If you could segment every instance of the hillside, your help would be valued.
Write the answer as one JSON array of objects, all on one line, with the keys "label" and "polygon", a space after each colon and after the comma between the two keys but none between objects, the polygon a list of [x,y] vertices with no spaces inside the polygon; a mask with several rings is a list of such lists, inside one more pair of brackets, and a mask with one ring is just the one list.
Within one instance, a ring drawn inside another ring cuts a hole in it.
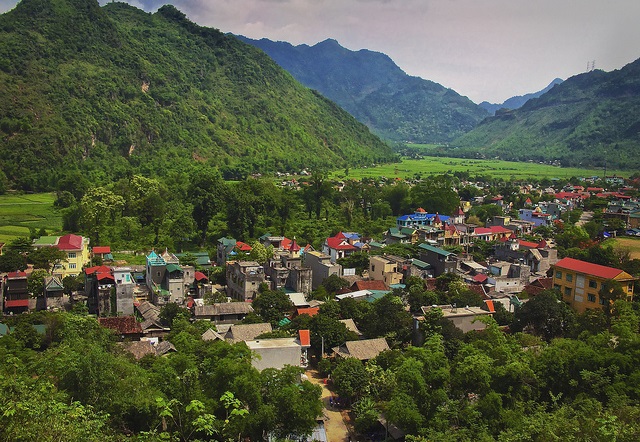
[{"label": "hillside", "polygon": [[565,166],[603,166],[633,169],[640,169],[640,158],[638,154],[640,147],[640,59],[618,70],[607,72],[597,70],[571,77],[536,99],[532,99],[519,109],[498,112],[496,116],[487,118],[472,131],[462,136],[452,144],[455,148],[442,150],[443,154],[471,157],[499,158],[509,160],[556,161]]},{"label": "hillside", "polygon": [[260,48],[304,85],[321,93],[341,106],[376,133],[385,139],[418,143],[434,143],[447,142],[470,130],[488,114],[469,99],[437,83],[408,75],[399,68],[387,55],[367,50],[352,51],[340,46],[336,40],[328,39],[313,46],[303,45],[294,46],[285,42],[274,42],[267,39],[255,40],[239,37],[244,41]]},{"label": "hillside", "polygon": [[338,167],[367,164],[392,159],[391,150],[364,126],[327,99],[301,85],[262,52],[214,29],[197,26],[172,6],[163,6],[153,15],[123,3],[110,3],[101,8],[96,0],[23,0],[16,8],[0,16],[0,148],[1,168],[13,187],[28,190],[54,189],[57,182],[72,171],[79,171],[95,182],[104,182],[136,172],[155,176],[189,169],[196,160],[219,167],[227,178],[237,178],[252,172],[297,171],[305,167]]},{"label": "hillside", "polygon": [[496,111],[503,109],[517,109],[521,107],[530,99],[539,97],[550,90],[554,86],[563,82],[563,80],[559,78],[555,78],[548,86],[539,91],[532,93],[512,97],[499,104],[495,103],[490,103],[486,101],[481,102],[479,106],[488,111],[491,115],[495,115]]}]

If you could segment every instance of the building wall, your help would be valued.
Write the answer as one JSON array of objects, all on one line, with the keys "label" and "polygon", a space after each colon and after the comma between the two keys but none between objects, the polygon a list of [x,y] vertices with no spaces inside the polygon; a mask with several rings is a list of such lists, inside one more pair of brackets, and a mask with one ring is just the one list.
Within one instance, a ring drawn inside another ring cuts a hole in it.
[{"label": "building wall", "polygon": [[[553,275],[553,284],[554,288],[560,291],[563,300],[569,304],[580,314],[588,309],[601,309],[606,301],[600,297],[599,292],[606,281],[606,279],[595,276],[564,269],[556,268]],[[619,280],[620,284],[627,294],[628,300],[632,300],[633,294],[633,281],[623,280]]]},{"label": "building wall", "polygon": [[266,368],[282,369],[286,365],[299,366],[301,365],[302,347],[298,345],[297,346],[269,348],[252,348],[252,351],[256,353],[259,356],[252,358],[252,363],[253,367],[260,371],[264,370]]},{"label": "building wall", "polygon": [[329,256],[318,252],[310,252],[306,254],[305,253],[304,264],[312,270],[312,281],[311,285],[314,290],[319,287],[324,279],[334,274],[342,277],[342,267],[338,264],[331,264]]}]

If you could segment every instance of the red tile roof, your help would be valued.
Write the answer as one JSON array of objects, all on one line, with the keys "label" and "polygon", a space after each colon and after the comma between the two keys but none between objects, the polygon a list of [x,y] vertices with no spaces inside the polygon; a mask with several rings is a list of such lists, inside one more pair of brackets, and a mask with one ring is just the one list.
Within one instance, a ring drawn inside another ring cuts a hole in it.
[{"label": "red tile roof", "polygon": [[97,246],[92,248],[92,250],[94,254],[107,254],[111,253],[111,251],[110,246]]},{"label": "red tile roof", "polygon": [[494,300],[485,300],[485,303],[487,307],[489,312],[494,312],[495,314],[495,307],[493,301]]},{"label": "red tile roof", "polygon": [[556,268],[564,269],[595,276],[606,279],[613,279],[624,271],[614,268],[591,263],[571,258],[563,258],[555,264]]},{"label": "red tile roof", "polygon": [[13,272],[9,272],[6,276],[10,279],[17,278],[26,278],[27,276],[26,272],[22,271],[17,271]]},{"label": "red tile roof", "polygon": [[336,250],[358,250],[356,247],[348,243],[347,239],[336,237],[330,237],[326,240],[329,248]]},{"label": "red tile roof", "polygon": [[310,331],[308,330],[299,330],[299,338],[300,342],[303,347],[309,347],[310,345]]},{"label": "red tile roof", "polygon": [[526,241],[521,239],[519,240],[518,241],[520,246],[523,247],[531,248],[533,249],[538,248],[538,243]]},{"label": "red tile roof", "polygon": [[311,307],[307,308],[301,308],[297,309],[297,314],[299,315],[306,314],[310,316],[313,316],[319,313],[319,307]]},{"label": "red tile roof", "polygon": [[111,271],[110,267],[104,266],[93,266],[95,267],[86,268],[85,270],[85,274],[87,275],[91,275],[95,273],[110,273]]},{"label": "red tile roof", "polygon": [[353,283],[350,289],[354,291],[367,290],[375,290],[386,291],[389,289],[384,282],[379,280],[361,280]]},{"label": "red tile roof", "polygon": [[142,329],[140,325],[133,316],[124,316],[120,317],[114,317],[98,318],[99,324],[104,327],[114,330],[120,334],[138,334],[142,333]]},{"label": "red tile roof", "polygon": [[241,251],[244,252],[250,252],[252,249],[252,247],[244,242],[238,241],[236,243],[236,248]]},{"label": "red tile roof", "polygon": [[196,281],[200,281],[204,280],[208,281],[208,277],[203,273],[199,271],[196,271],[194,275]]},{"label": "red tile roof", "polygon": [[83,242],[83,237],[78,235],[71,234],[67,234],[59,238],[57,246],[61,250],[67,251],[70,250],[82,250]]},{"label": "red tile roof", "polygon": [[512,234],[512,231],[508,229],[501,226],[490,226],[492,227],[484,228],[480,227],[475,229],[475,234],[481,234],[479,235],[493,233],[491,234],[506,233]]},{"label": "red tile roof", "polygon": [[473,277],[474,282],[483,283],[488,279],[487,275],[483,274],[478,274]]}]

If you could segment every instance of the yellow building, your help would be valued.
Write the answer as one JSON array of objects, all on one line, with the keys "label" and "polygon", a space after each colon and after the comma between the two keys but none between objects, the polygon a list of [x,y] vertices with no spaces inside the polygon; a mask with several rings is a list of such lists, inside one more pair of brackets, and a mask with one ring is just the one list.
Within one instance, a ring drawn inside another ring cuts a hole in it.
[{"label": "yellow building", "polygon": [[581,313],[588,309],[602,308],[606,300],[599,295],[605,281],[613,280],[619,283],[627,295],[627,300],[632,302],[635,277],[619,269],[595,264],[571,258],[564,258],[553,265],[553,286],[561,292],[563,300],[572,306],[577,312]]},{"label": "yellow building", "polygon": [[369,278],[378,281],[383,281],[386,286],[388,287],[392,285],[401,283],[403,279],[403,265],[406,265],[406,259],[391,255],[379,256],[375,255],[370,257],[369,272]]},{"label": "yellow building", "polygon": [[68,276],[75,276],[81,273],[83,267],[90,262],[89,239],[78,235],[70,234],[62,236],[58,239],[55,245],[58,249],[66,253],[67,257],[65,261],[60,262],[55,265],[52,274],[61,278]]}]

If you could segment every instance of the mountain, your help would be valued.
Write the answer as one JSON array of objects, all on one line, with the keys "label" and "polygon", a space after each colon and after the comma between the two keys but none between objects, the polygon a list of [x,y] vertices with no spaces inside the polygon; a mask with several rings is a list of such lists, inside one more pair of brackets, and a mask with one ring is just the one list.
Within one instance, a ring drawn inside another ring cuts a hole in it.
[{"label": "mountain", "polygon": [[390,140],[423,143],[438,143],[447,142],[470,130],[486,116],[487,112],[467,98],[437,83],[408,75],[397,66],[387,55],[369,50],[352,51],[342,47],[336,40],[329,39],[312,46],[304,45],[295,46],[285,42],[275,42],[267,39],[255,40],[239,36],[244,41],[261,49],[300,82],[310,88],[316,90],[342,107],[380,136]]},{"label": "mountain", "polygon": [[556,78],[546,87],[540,91],[519,96],[515,96],[508,99],[501,104],[496,104],[485,101],[481,102],[479,106],[488,111],[491,115],[495,115],[496,111],[503,109],[517,109],[524,105],[529,99],[537,98],[550,90],[554,86],[563,82],[561,78]]},{"label": "mountain", "polygon": [[571,77],[538,98],[527,101],[520,109],[500,111],[493,117],[488,117],[473,130],[454,141],[453,148],[441,153],[472,157],[498,158],[521,161],[527,160],[555,162],[568,166],[577,165],[601,167],[605,165],[627,169],[640,168],[640,80],[640,58],[618,70],[607,72],[597,70]]},{"label": "mountain", "polygon": [[50,189],[71,172],[83,174],[96,184],[134,173],[160,176],[189,170],[196,161],[218,167],[227,178],[238,178],[253,172],[296,171],[306,167],[346,167],[390,160],[393,156],[390,148],[353,117],[323,96],[302,86],[261,51],[215,29],[197,26],[173,6],[163,6],[153,15],[124,3],[112,2],[101,8],[96,0],[23,0],[12,10],[0,16],[0,152],[0,176],[3,172],[14,187],[27,190]]}]

